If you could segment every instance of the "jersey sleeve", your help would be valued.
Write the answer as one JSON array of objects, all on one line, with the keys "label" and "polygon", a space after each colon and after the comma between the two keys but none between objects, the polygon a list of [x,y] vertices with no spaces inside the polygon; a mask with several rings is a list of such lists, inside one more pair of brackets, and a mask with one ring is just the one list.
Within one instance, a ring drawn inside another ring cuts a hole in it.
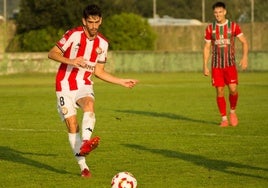
[{"label": "jersey sleeve", "polygon": [[71,44],[72,42],[71,38],[72,39],[73,30],[68,30],[56,44],[64,53]]},{"label": "jersey sleeve", "polygon": [[236,23],[233,23],[233,30],[234,36],[238,37],[242,35],[243,35],[240,25]]},{"label": "jersey sleeve", "polygon": [[98,56],[98,63],[106,63],[108,51],[108,42],[107,42],[103,40],[102,41],[100,44],[100,50],[101,50]]},{"label": "jersey sleeve", "polygon": [[204,36],[204,40],[207,42],[211,42],[212,38],[212,25],[211,24],[207,26],[205,30]]}]

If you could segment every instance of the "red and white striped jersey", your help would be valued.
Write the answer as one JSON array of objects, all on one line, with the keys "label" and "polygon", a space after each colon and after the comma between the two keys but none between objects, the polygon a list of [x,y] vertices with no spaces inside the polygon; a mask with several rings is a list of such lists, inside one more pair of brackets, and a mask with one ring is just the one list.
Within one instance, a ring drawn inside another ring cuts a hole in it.
[{"label": "red and white striped jersey", "polygon": [[56,44],[63,52],[63,56],[67,58],[72,59],[83,56],[87,63],[87,68],[79,68],[63,63],[60,64],[56,78],[56,91],[69,90],[77,90],[80,86],[87,85],[92,85],[91,76],[94,71],[94,68],[97,62],[102,63],[106,62],[108,47],[108,43],[106,39],[102,35],[98,34],[94,40],[89,40],[84,32],[84,28],[80,26],[73,29],[67,31],[63,36]]},{"label": "red and white striped jersey", "polygon": [[235,64],[235,37],[239,37],[243,34],[240,27],[237,23],[226,20],[227,21],[223,24],[219,24],[215,22],[212,23],[208,25],[205,31],[205,41],[207,42],[211,42],[212,44],[212,55],[211,64],[213,68],[222,68],[232,66],[236,65]]}]

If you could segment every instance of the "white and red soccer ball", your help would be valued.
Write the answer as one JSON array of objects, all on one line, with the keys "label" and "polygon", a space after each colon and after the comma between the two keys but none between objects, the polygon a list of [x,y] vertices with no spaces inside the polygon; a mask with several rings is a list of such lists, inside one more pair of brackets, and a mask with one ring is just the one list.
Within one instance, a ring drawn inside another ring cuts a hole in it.
[{"label": "white and red soccer ball", "polygon": [[135,177],[129,172],[120,172],[116,174],[112,179],[111,184],[111,188],[136,188],[137,186],[137,181]]}]

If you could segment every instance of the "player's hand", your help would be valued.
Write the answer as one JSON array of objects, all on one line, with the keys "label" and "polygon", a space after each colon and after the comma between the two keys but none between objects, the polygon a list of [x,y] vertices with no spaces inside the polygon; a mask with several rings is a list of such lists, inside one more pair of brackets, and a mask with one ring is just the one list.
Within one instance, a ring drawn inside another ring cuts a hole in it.
[{"label": "player's hand", "polygon": [[79,68],[80,67],[85,68],[86,64],[85,59],[81,56],[82,57],[78,57],[76,58],[71,60],[71,64],[76,67]]},{"label": "player's hand", "polygon": [[132,79],[122,79],[121,85],[128,88],[133,88],[138,82],[138,80]]},{"label": "player's hand", "polygon": [[204,76],[209,76],[210,72],[208,68],[206,66],[205,68],[204,66],[203,71]]},{"label": "player's hand", "polygon": [[239,64],[239,66],[243,69],[241,70],[246,70],[248,65],[248,61],[246,57],[242,58]]}]

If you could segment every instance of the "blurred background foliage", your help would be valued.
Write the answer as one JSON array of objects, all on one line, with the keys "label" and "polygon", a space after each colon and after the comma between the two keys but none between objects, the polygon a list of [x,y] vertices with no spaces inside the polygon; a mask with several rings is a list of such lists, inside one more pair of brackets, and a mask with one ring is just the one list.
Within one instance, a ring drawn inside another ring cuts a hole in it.
[{"label": "blurred background foliage", "polygon": [[[146,18],[151,18],[154,16],[161,17],[168,16],[174,18],[196,19],[201,21],[205,18],[205,22],[209,22],[213,20],[213,16],[211,6],[217,1],[205,0],[205,8],[204,15],[202,15],[202,0],[111,0],[23,0],[6,0],[10,19],[14,19],[16,24],[16,35],[8,46],[7,51],[46,51],[50,49],[66,30],[81,24],[82,11],[85,6],[91,3],[99,4],[103,11],[104,22],[101,28],[101,32],[107,37],[110,42],[110,50],[148,50],[153,49],[154,43],[157,36],[153,31],[148,23]],[[233,20],[246,23],[251,21],[251,0],[222,0],[227,4],[228,17]],[[267,22],[268,18],[268,0],[254,0],[254,22]],[[156,12],[153,11],[153,2],[156,2]],[[3,5],[4,0],[0,0],[0,5]]]}]

